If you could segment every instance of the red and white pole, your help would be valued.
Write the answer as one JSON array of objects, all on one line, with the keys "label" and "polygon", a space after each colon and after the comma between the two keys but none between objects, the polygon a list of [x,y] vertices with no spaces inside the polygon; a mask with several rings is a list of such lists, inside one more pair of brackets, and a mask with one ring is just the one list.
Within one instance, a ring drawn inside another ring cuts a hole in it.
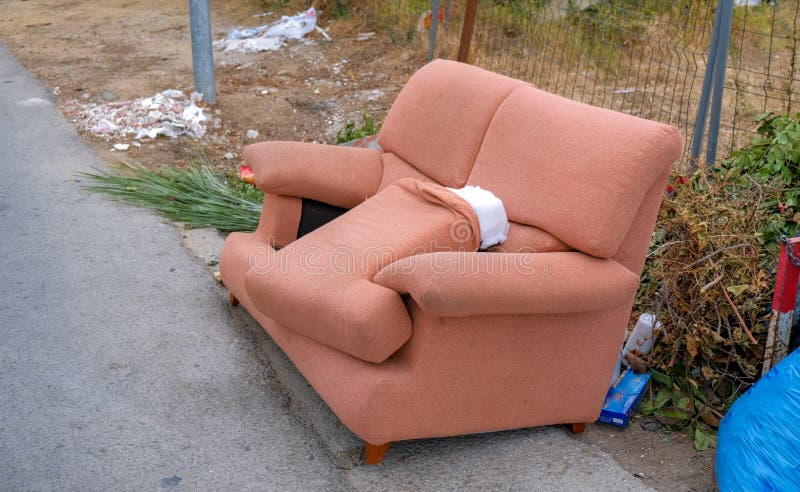
[{"label": "red and white pole", "polygon": [[[795,313],[795,303],[800,275],[800,267],[794,264],[792,257],[800,257],[800,236],[782,241],[777,270],[775,290],[772,305],[772,310],[764,356],[764,361],[762,374],[766,374],[776,364],[787,355],[791,336],[791,331]],[[787,247],[793,248],[794,255],[790,255],[787,251]]]}]

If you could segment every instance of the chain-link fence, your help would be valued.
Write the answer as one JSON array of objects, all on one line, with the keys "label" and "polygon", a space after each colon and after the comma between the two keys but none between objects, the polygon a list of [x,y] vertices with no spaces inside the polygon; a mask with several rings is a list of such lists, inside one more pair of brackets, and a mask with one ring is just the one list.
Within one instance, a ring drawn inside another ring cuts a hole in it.
[{"label": "chain-link fence", "polygon": [[[410,43],[417,37],[423,36],[424,22],[424,17],[423,13],[430,9],[431,0],[393,0],[384,2],[367,1],[356,3],[359,12],[367,21],[370,29],[378,30],[389,37],[393,43]],[[418,26],[422,22],[422,27]]]},{"label": "chain-link fence", "polygon": [[601,2],[595,1],[496,1],[480,2],[472,59],[477,65],[531,82],[539,88],[590,104],[672,124],[680,128],[684,136],[690,135],[701,87],[714,12],[711,2],[684,1],[680,2],[640,1]]},{"label": "chain-link fence", "polygon": [[[695,120],[700,102],[718,1],[714,0],[681,0],[670,2],[651,0],[480,0],[469,57],[470,62],[493,71],[531,82],[538,87],[576,100],[675,125],[680,129],[686,140],[685,155],[689,156]],[[726,0],[733,3],[727,63],[720,120],[719,148],[721,156],[749,141],[756,128],[755,117],[763,112],[790,113],[797,110],[798,71],[797,62],[799,1]],[[443,23],[437,34],[434,56],[455,59],[458,51],[466,0],[440,0],[437,18]],[[413,29],[414,33],[407,36],[429,36],[419,16],[435,4],[430,0],[400,0],[381,3],[385,19],[385,26],[395,31]]]},{"label": "chain-link fence", "polygon": [[734,9],[726,84],[726,102],[721,126],[730,133],[729,151],[747,142],[754,128],[753,118],[764,111],[791,114],[797,112],[800,83],[797,64],[798,48],[798,24],[800,12],[800,1],[757,2],[757,6],[741,6]]}]

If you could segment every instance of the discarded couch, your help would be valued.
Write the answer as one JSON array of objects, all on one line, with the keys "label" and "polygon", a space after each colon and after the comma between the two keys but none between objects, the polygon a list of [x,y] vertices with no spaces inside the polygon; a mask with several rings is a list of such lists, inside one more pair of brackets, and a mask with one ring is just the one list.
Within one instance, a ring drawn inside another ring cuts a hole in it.
[{"label": "discarded couch", "polygon": [[[598,419],[630,313],[658,210],[673,163],[680,157],[681,139],[675,128],[616,112],[584,105],[537,89],[529,84],[463,64],[437,60],[420,69],[400,92],[379,133],[375,150],[290,142],[264,142],[245,147],[244,160],[255,172],[257,186],[266,193],[258,231],[230,234],[221,253],[220,271],[234,306],[240,302],[266,330],[345,425],[366,442],[367,462],[379,463],[391,441],[457,435],[554,424],[573,424],[573,431]],[[476,184],[501,198],[510,224],[505,243],[479,251],[480,222],[451,189]],[[297,239],[309,199],[350,211]]]}]

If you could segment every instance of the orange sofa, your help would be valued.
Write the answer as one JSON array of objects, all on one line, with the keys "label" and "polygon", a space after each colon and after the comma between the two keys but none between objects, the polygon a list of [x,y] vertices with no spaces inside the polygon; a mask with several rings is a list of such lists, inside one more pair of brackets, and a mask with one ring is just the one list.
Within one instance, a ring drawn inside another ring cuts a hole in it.
[{"label": "orange sofa", "polygon": [[[289,142],[263,142],[245,147],[244,159],[254,170],[257,186],[266,193],[258,231],[230,234],[221,253],[220,272],[234,304],[241,303],[266,330],[345,425],[366,442],[367,462],[379,463],[391,441],[457,435],[553,424],[581,424],[595,421],[601,409],[630,313],[664,188],[681,150],[681,137],[674,127],[579,103],[536,89],[529,84],[456,62],[437,60],[418,70],[399,94],[378,135],[379,150]],[[510,224],[507,241],[482,252],[472,240],[453,245],[452,223],[461,219],[472,234],[480,233],[475,220],[457,199],[420,201],[420,193],[438,195],[466,185],[479,185],[502,199]],[[298,240],[304,198],[352,210]],[[390,247],[392,254],[365,255],[372,248]],[[342,269],[341,259],[361,261],[355,268]],[[429,235],[436,245],[418,248]]]}]

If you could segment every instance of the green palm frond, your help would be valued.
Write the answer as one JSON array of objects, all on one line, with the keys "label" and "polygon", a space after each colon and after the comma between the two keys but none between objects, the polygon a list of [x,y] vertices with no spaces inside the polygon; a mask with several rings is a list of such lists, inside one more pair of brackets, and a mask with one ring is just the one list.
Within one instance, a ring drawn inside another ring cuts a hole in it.
[{"label": "green palm frond", "polygon": [[139,164],[126,163],[125,176],[101,171],[94,173],[82,172],[78,174],[91,182],[83,187],[88,191],[107,194],[116,200],[154,210],[171,221],[180,222],[189,228],[212,227],[224,232],[241,231],[252,231],[257,228],[262,207],[263,193],[255,187],[241,181],[234,175],[227,176],[215,171],[202,159],[195,159],[187,168],[169,167],[152,171]]}]

